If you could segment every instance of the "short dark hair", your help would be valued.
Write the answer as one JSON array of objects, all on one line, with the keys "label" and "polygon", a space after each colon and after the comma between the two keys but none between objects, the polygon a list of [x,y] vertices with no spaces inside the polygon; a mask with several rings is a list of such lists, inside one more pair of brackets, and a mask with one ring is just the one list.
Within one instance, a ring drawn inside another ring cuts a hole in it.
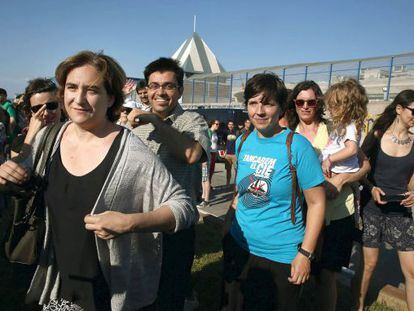
[{"label": "short dark hair", "polygon": [[5,89],[1,88],[0,89],[0,95],[3,95],[7,97],[7,91]]},{"label": "short dark hair", "polygon": [[145,80],[140,80],[137,82],[136,89],[137,91],[141,89],[142,89],[146,88],[147,84]]},{"label": "short dark hair", "polygon": [[288,98],[287,105],[286,115],[285,116],[288,122],[289,129],[295,130],[299,122],[299,118],[296,112],[296,108],[294,100],[296,99],[300,92],[308,90],[312,90],[316,96],[317,102],[317,106],[315,115],[317,119],[316,122],[325,122],[324,115],[325,106],[324,104],[322,91],[318,84],[312,80],[307,80],[301,82],[297,84],[291,92]]},{"label": "short dark hair", "polygon": [[208,126],[210,129],[212,125],[217,121],[220,123],[220,121],[216,119],[211,119],[213,120],[208,121]]},{"label": "short dark hair", "polygon": [[184,76],[184,72],[180,65],[179,61],[169,58],[162,57],[152,62],[145,67],[144,74],[145,79],[147,84],[148,84],[149,78],[150,75],[155,72],[160,72],[162,73],[168,71],[174,72],[176,76],[177,82],[179,87],[182,87],[183,85]]},{"label": "short dark hair", "polygon": [[30,80],[25,90],[24,96],[23,100],[25,108],[31,107],[30,106],[30,100],[31,96],[38,93],[49,92],[55,92],[57,91],[57,87],[55,83],[50,79],[46,78],[35,78],[37,79]]},{"label": "short dark hair", "polygon": [[124,101],[124,96],[122,90],[126,82],[126,74],[122,68],[115,59],[102,53],[97,53],[90,51],[82,51],[69,57],[59,64],[55,72],[56,79],[60,87],[59,94],[62,98],[68,74],[74,69],[86,65],[90,65],[94,67],[101,76],[106,91],[109,95],[114,97],[114,102],[112,106],[107,109],[107,117],[111,122],[115,122],[119,117],[121,108]]},{"label": "short dark hair", "polygon": [[245,105],[247,106],[248,101],[253,97],[262,92],[264,93],[264,99],[268,101],[273,100],[278,104],[281,111],[281,115],[283,115],[285,110],[287,97],[287,90],[284,83],[277,75],[270,73],[261,73],[255,75],[247,81],[246,86],[244,92]]}]

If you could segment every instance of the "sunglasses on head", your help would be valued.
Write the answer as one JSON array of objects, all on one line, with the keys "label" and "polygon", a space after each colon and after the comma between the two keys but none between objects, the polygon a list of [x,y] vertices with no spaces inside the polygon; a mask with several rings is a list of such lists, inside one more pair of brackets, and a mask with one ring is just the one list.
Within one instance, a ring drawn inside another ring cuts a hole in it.
[{"label": "sunglasses on head", "polygon": [[317,105],[317,100],[315,99],[306,100],[300,99],[295,99],[294,102],[296,106],[300,108],[303,107],[307,102],[307,107],[312,108],[316,107]]},{"label": "sunglasses on head", "polygon": [[132,108],[127,107],[123,107],[121,111],[126,113],[129,114],[132,110]]},{"label": "sunglasses on head", "polygon": [[35,113],[39,111],[44,105],[46,105],[46,109],[49,110],[53,110],[57,109],[59,105],[58,102],[54,101],[52,102],[46,102],[48,103],[32,106],[30,108],[33,113]]}]

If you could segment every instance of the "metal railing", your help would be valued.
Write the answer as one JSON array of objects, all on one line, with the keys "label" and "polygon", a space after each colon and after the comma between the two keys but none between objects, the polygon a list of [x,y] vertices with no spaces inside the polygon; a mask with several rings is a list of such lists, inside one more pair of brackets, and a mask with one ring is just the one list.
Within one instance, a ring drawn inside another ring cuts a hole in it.
[{"label": "metal railing", "polygon": [[217,74],[198,74],[185,79],[182,103],[185,108],[196,108],[202,106],[206,108],[243,108],[243,91],[247,80],[255,74],[266,72],[273,72],[282,78],[288,88],[292,88],[299,82],[305,80],[313,80],[318,83],[324,92],[333,84],[351,77],[359,80],[366,89],[370,100],[390,101],[401,91],[409,88],[414,89],[414,52],[410,53],[379,57],[316,63],[304,63],[284,66],[264,67],[252,69],[233,71]]}]

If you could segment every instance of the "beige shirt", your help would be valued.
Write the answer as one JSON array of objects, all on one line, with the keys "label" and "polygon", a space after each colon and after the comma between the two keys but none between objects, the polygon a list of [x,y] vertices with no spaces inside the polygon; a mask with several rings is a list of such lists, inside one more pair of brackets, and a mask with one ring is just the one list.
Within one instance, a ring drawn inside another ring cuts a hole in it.
[{"label": "beige shirt", "polygon": [[[189,164],[171,154],[166,144],[163,144],[158,132],[150,122],[149,124],[138,126],[132,131],[136,135],[156,154],[171,173],[176,181],[184,188],[187,194],[192,200],[193,204],[196,203],[198,191],[201,187],[201,163],[193,164]],[[207,157],[210,157],[210,140],[208,134],[208,125],[202,116],[196,112],[184,111],[178,104],[170,115],[164,120],[181,133],[189,136],[199,143],[202,147]]]}]

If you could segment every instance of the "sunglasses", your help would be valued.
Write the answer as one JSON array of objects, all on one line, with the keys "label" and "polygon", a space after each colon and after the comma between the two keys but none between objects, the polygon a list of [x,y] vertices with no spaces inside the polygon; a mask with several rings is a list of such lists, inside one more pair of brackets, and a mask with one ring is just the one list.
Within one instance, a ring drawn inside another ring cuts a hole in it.
[{"label": "sunglasses", "polygon": [[306,100],[300,99],[295,99],[294,101],[295,105],[299,108],[302,108],[307,102],[307,107],[311,108],[315,108],[317,105],[317,100],[315,99]]},{"label": "sunglasses", "polygon": [[129,114],[132,110],[132,108],[124,107],[123,107],[121,111],[126,113]]},{"label": "sunglasses", "polygon": [[411,115],[414,116],[414,108],[406,107],[405,108],[411,111]]},{"label": "sunglasses", "polygon": [[49,110],[55,110],[57,109],[59,105],[58,102],[54,101],[52,102],[47,102],[46,104],[42,104],[33,106],[30,108],[33,113],[35,113],[39,111],[44,105],[46,105],[46,109]]}]

